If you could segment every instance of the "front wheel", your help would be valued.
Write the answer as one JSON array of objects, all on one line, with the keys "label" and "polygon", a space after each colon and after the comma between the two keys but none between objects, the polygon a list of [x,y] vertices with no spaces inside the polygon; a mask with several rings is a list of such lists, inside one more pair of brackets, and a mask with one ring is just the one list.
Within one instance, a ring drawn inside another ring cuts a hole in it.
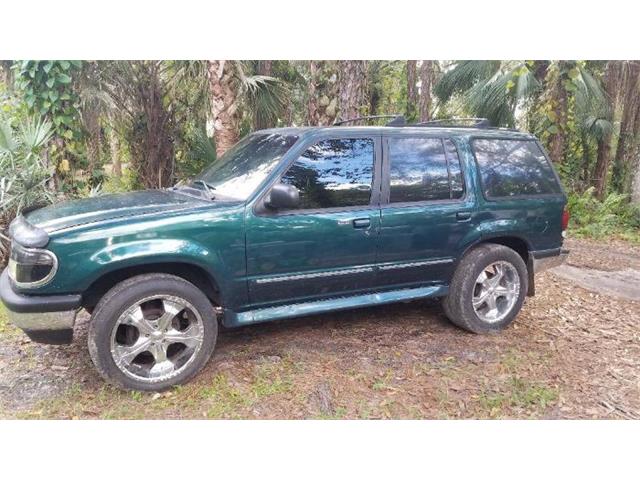
[{"label": "front wheel", "polygon": [[206,364],[212,353],[216,342],[218,325],[213,306],[201,290],[182,278],[164,274],[145,274],[128,279],[116,285],[101,299],[93,313],[89,329],[88,341],[91,357],[99,373],[109,382],[127,389],[153,391],[159,391],[185,382],[193,376]]},{"label": "front wheel", "polygon": [[444,299],[443,306],[447,317],[455,324],[474,333],[486,333],[503,329],[513,321],[523,305],[528,287],[527,267],[519,254],[510,248],[495,244],[483,244],[465,255],[458,266],[451,282],[448,296]]}]

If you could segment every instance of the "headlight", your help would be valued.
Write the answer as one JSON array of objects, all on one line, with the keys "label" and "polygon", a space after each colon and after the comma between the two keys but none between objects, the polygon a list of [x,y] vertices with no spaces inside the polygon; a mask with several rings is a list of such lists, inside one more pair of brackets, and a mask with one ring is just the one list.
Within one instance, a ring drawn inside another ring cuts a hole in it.
[{"label": "headlight", "polygon": [[56,256],[51,251],[40,249],[35,249],[23,247],[13,242],[8,265],[9,271],[9,275],[18,287],[31,288],[40,286],[48,282],[55,274],[57,269],[58,263]]}]

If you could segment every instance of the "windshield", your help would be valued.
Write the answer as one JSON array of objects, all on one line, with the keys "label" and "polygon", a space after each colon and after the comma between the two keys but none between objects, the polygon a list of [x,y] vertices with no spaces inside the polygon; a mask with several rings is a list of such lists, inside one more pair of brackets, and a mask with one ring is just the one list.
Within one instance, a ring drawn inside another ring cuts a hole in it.
[{"label": "windshield", "polygon": [[240,200],[245,200],[259,185],[267,176],[277,164],[281,158],[297,140],[297,136],[261,133],[257,133],[247,136],[226,152],[206,170],[196,177],[195,181],[203,181],[213,190],[213,194]]}]

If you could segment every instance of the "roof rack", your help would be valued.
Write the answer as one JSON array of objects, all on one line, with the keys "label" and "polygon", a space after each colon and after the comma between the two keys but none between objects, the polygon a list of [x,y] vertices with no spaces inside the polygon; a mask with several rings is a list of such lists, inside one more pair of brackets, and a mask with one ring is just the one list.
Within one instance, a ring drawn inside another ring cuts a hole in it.
[{"label": "roof rack", "polygon": [[460,118],[440,119],[417,123],[410,126],[439,127],[456,127],[479,128],[495,128],[487,118],[480,118],[471,117],[467,118]]},{"label": "roof rack", "polygon": [[480,118],[472,117],[440,119],[433,120],[411,124],[407,124],[404,115],[393,114],[391,115],[378,115],[358,117],[335,122],[333,126],[339,126],[364,120],[380,119],[387,118],[393,119],[384,125],[388,127],[428,127],[473,128],[498,130],[513,131],[517,132],[519,129],[496,127],[491,125],[491,121],[486,118]]},{"label": "roof rack", "polygon": [[390,115],[380,115],[364,116],[335,122],[332,126],[340,126],[349,123],[353,123],[358,121],[367,120],[389,118],[393,119],[384,126],[406,126],[406,121],[403,115],[395,114]]}]

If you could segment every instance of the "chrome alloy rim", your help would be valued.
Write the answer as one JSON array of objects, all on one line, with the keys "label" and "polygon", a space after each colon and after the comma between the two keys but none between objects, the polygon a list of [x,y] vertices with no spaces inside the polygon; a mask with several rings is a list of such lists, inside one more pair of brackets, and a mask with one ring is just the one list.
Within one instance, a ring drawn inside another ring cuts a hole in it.
[{"label": "chrome alloy rim", "polygon": [[204,337],[204,328],[202,318],[196,309],[184,299],[168,295],[158,295],[142,299],[123,312],[118,319],[112,331],[110,352],[117,367],[126,375],[134,379],[150,383],[160,382],[174,377],[183,372],[196,357],[203,343]]},{"label": "chrome alloy rim", "polygon": [[481,320],[490,323],[500,322],[510,313],[518,299],[520,291],[520,279],[517,270],[511,263],[504,261],[498,261],[487,266],[479,275],[475,283],[473,295],[473,307],[476,314]]}]

